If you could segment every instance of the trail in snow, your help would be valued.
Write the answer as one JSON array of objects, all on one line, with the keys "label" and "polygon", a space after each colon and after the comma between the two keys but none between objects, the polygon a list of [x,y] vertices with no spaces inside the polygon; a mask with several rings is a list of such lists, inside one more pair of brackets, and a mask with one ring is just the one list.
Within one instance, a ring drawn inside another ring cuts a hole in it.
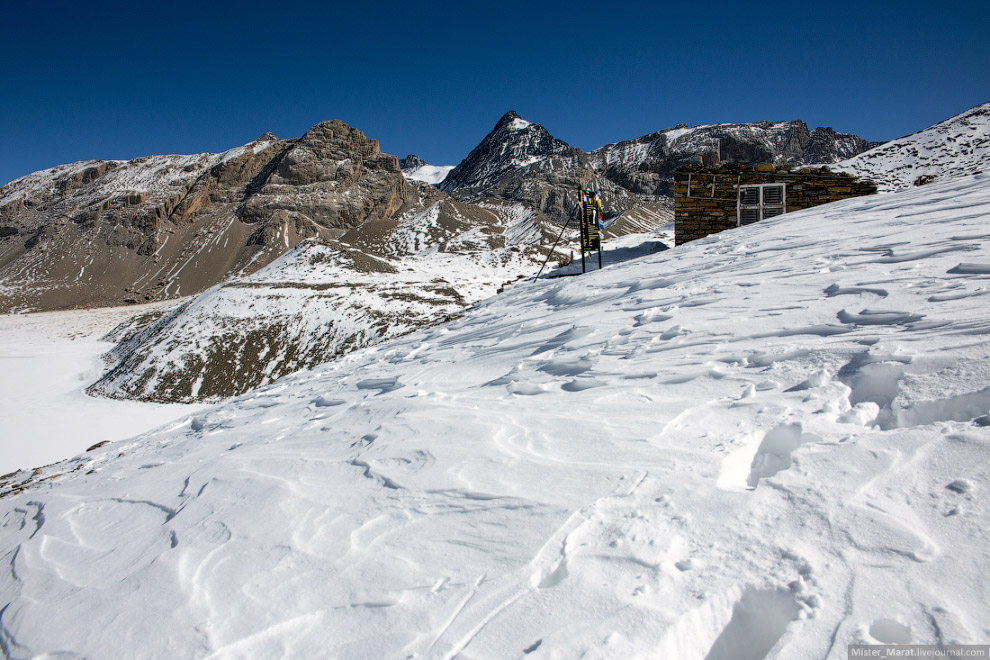
[{"label": "trail in snow", "polygon": [[845,659],[849,643],[986,643],[990,636],[986,494],[990,488],[990,328],[980,297],[988,290],[990,177],[981,176],[789,214],[579,277],[521,284],[472,308],[456,321],[379,345],[188,417],[170,427],[55,465],[0,500],[0,556],[6,564],[0,638],[10,657],[69,651],[86,657],[341,658],[657,657],[687,659]]}]

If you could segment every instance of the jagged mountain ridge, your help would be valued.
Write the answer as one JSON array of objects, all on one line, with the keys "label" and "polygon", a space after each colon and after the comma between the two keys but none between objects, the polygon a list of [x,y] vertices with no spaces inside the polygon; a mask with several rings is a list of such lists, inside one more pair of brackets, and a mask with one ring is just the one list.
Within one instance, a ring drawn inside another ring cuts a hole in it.
[{"label": "jagged mountain ridge", "polygon": [[826,126],[810,130],[803,121],[708,125],[690,128],[684,125],[623,142],[614,143],[586,153],[552,136],[543,126],[524,120],[515,111],[508,111],[496,124],[494,128],[470,154],[440,184],[440,189],[464,201],[477,201],[490,197],[526,203],[559,223],[565,221],[572,211],[574,203],[565,196],[579,185],[597,184],[603,192],[607,207],[625,216],[644,206],[663,211],[663,217],[669,220],[672,172],[682,164],[732,161],[753,164],[768,162],[784,165],[828,163],[857,154],[878,144],[850,134],[838,133]]},{"label": "jagged mountain ridge", "polygon": [[[166,299],[192,294],[238,274],[248,274],[267,264],[302,240],[317,237],[332,239],[364,221],[396,218],[410,209],[407,200],[421,201],[416,184],[405,181],[397,157],[381,153],[378,142],[338,120],[319,123],[299,138],[283,140],[269,133],[244,146],[223,153],[186,156],[154,156],[126,161],[85,161],[30,174],[0,188],[0,311],[97,306]],[[429,194],[434,200],[443,196],[436,190]]]},{"label": "jagged mountain ridge", "polygon": [[672,195],[671,178],[676,168],[687,164],[715,165],[721,162],[735,162],[751,165],[766,163],[787,166],[806,164],[829,164],[862,152],[881,143],[870,142],[852,134],[838,133],[829,127],[819,127],[812,130],[801,120],[782,122],[765,121],[746,124],[721,124],[690,127],[682,125],[628,141],[606,145],[589,153],[593,166],[611,180],[634,192],[661,195]]},{"label": "jagged mountain ridge", "polygon": [[990,103],[984,103],[918,132],[876,147],[835,164],[835,169],[852,173],[859,177],[874,180],[882,191],[894,191],[934,181],[987,172],[990,159]]},{"label": "jagged mountain ridge", "polygon": [[[463,201],[478,203],[491,199],[507,200],[521,203],[543,214],[560,225],[573,216],[579,186],[593,185],[596,180],[596,171],[588,154],[554,137],[541,125],[524,120],[514,111],[509,111],[499,119],[494,128],[464,160],[450,172],[439,185],[440,189]],[[597,183],[607,208],[613,212],[626,211],[631,218],[613,228],[615,234],[654,228],[668,222],[672,218],[669,201],[647,194],[636,194],[607,179],[599,179]]]}]

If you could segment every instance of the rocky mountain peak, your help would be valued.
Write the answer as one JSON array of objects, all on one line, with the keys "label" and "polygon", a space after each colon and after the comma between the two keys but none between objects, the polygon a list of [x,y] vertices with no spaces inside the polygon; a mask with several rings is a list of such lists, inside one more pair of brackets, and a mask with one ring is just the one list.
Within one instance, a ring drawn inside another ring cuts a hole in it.
[{"label": "rocky mountain peak", "polygon": [[367,138],[363,132],[350,126],[339,119],[335,119],[318,123],[307,131],[299,140],[299,145],[318,145],[322,144],[333,145],[339,150],[350,152],[358,152],[364,155],[376,155],[381,153],[378,140]]},{"label": "rocky mountain peak", "polygon": [[403,171],[412,170],[428,165],[428,163],[420,157],[414,154],[410,154],[400,160],[400,166]]},{"label": "rocky mountain peak", "polygon": [[496,122],[495,130],[506,128],[510,130],[520,130],[529,126],[531,123],[521,118],[515,110],[509,110]]},{"label": "rocky mountain peak", "polygon": [[537,165],[551,156],[575,151],[570,145],[554,137],[542,126],[523,119],[514,111],[510,110],[501,117],[492,130],[468,156],[452,170],[440,185],[441,190],[452,193],[458,190],[462,195],[475,196],[484,196],[491,193],[490,188],[498,183],[504,174],[508,172]]}]

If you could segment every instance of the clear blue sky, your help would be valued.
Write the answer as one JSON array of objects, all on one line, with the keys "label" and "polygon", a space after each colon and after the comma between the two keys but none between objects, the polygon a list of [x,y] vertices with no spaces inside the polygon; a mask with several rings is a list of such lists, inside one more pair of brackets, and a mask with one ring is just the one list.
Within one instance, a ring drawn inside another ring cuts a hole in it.
[{"label": "clear blue sky", "polygon": [[990,3],[982,1],[930,2],[648,2],[499,2],[495,3],[355,1],[312,4],[172,0],[158,3],[80,2],[7,2],[0,28],[0,184],[39,169],[83,159],[127,159],[150,154],[220,151],[246,143],[266,131],[295,138],[319,121],[339,118],[380,140],[383,150],[401,156],[414,152],[435,165],[459,163],[509,108],[544,126],[558,138],[586,150],[676,125],[798,119],[879,141],[901,137],[990,99]]}]

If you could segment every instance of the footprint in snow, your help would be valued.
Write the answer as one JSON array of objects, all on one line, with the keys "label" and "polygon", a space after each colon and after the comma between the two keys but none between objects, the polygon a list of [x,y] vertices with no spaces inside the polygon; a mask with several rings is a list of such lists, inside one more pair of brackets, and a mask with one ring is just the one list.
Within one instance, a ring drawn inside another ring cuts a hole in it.
[{"label": "footprint in snow", "polygon": [[874,620],[868,628],[869,637],[878,642],[885,644],[910,644],[912,640],[911,627],[896,620],[886,618]]}]

